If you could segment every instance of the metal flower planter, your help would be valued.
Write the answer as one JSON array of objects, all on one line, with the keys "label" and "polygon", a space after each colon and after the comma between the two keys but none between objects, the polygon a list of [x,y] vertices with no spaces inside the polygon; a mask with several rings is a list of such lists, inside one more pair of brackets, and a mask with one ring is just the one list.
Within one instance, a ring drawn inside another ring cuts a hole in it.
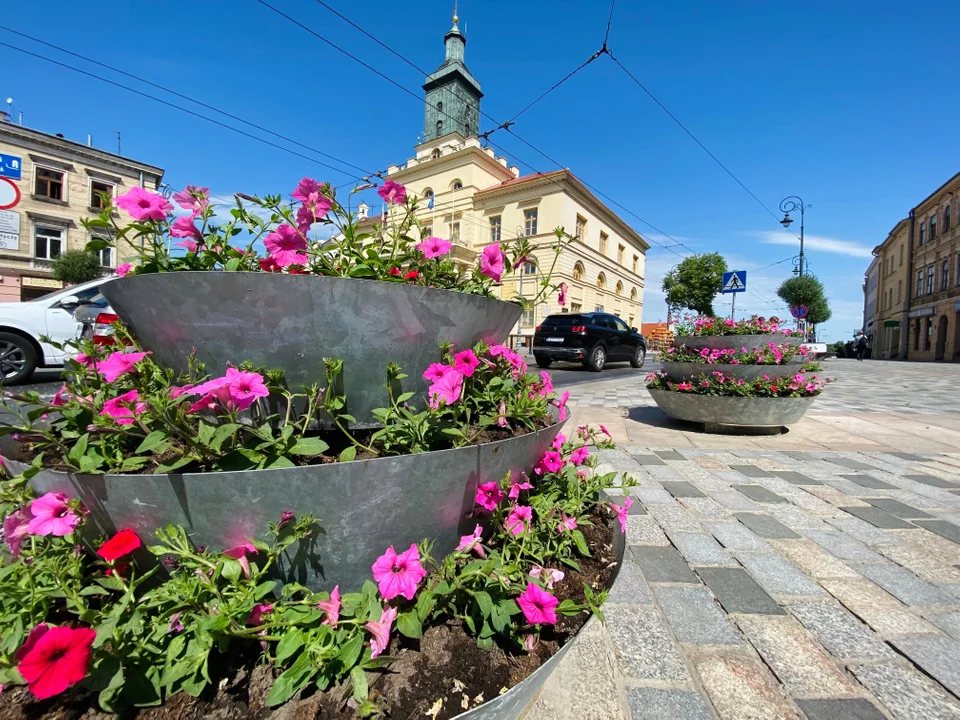
[{"label": "metal flower planter", "polygon": [[791,377],[799,372],[800,363],[790,363],[782,365],[761,365],[673,362],[663,362],[663,368],[671,382],[678,382],[689,379],[695,379],[705,374],[709,375],[714,372],[720,372],[727,376],[748,381],[753,381],[767,376],[772,379]]},{"label": "metal flower planter", "polygon": [[684,346],[690,349],[733,349],[738,350],[745,348],[750,351],[763,347],[767,347],[770,343],[781,344],[787,343],[800,344],[804,343],[802,337],[782,334],[763,334],[761,335],[734,335],[712,336],[677,336],[673,345],[677,347]]},{"label": "metal flower planter", "polygon": [[344,360],[343,391],[347,398],[346,412],[356,418],[358,428],[375,425],[371,410],[389,405],[386,383],[386,363],[397,363],[410,376],[402,382],[404,390],[425,393],[429,384],[421,376],[427,365],[440,360],[439,344],[446,341],[461,349],[482,341],[491,344],[501,343],[519,319],[522,309],[514,304],[470,294],[397,283],[303,275],[248,272],[175,272],[131,276],[106,283],[101,290],[115,311],[159,364],[185,372],[189,355],[194,351],[212,374],[222,373],[228,364],[249,361],[254,365],[282,369],[292,389],[324,381],[324,357]]},{"label": "metal flower planter", "polygon": [[724,425],[742,427],[776,427],[792,424],[799,421],[815,400],[816,396],[797,398],[760,398],[715,396],[665,390],[650,390],[650,395],[665,414],[675,419],[712,425]]},{"label": "metal flower planter", "polygon": [[[435,556],[442,557],[454,549],[461,536],[473,531],[475,520],[466,516],[474,509],[477,484],[530,471],[558,434],[562,421],[539,431],[511,439],[450,450],[303,467],[232,472],[155,475],[87,475],[43,470],[30,481],[37,493],[58,492],[81,499],[88,510],[91,536],[110,536],[120,529],[132,528],[146,540],[159,527],[169,524],[182,525],[195,543],[217,549],[233,547],[267,531],[267,522],[279,520],[282,510],[313,514],[319,522],[311,542],[292,547],[283,567],[284,576],[317,590],[328,590],[338,583],[344,592],[358,590],[371,575],[371,565],[390,544],[399,550],[427,538],[435,543]],[[22,464],[11,461],[13,473],[23,470]],[[151,561],[149,553],[137,559]]]}]

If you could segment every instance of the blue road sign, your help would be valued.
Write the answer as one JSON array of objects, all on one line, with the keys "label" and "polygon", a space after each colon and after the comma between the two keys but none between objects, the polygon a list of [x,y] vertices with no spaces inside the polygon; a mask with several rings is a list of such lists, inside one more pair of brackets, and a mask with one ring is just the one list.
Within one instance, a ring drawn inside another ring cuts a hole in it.
[{"label": "blue road sign", "polygon": [[808,312],[807,306],[802,305],[791,308],[791,314],[794,318],[799,320],[803,319],[807,316]]},{"label": "blue road sign", "polygon": [[724,294],[745,292],[746,288],[746,283],[747,271],[731,271],[723,273],[722,284],[722,288],[721,292]]},{"label": "blue road sign", "polygon": [[21,179],[22,159],[19,157],[0,153],[0,176],[15,179]]}]

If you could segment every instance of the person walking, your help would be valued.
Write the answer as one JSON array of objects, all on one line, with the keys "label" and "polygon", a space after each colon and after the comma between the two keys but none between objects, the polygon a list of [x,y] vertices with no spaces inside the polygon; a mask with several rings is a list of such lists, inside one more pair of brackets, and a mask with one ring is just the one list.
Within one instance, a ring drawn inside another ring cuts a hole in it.
[{"label": "person walking", "polygon": [[857,360],[862,362],[867,348],[867,341],[865,335],[861,332],[858,337],[856,344],[856,352]]}]

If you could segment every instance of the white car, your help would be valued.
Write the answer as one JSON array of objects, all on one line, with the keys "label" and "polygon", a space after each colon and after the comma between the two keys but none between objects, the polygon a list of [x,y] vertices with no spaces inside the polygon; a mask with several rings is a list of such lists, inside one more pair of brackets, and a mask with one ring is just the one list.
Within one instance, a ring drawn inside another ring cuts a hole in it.
[{"label": "white car", "polygon": [[41,340],[42,335],[61,343],[78,338],[82,324],[74,317],[77,309],[92,302],[106,302],[99,294],[100,287],[113,278],[105,278],[76,285],[29,302],[0,302],[0,382],[6,385],[23,382],[28,379],[37,367],[59,367],[64,364],[65,354],[50,344]]}]

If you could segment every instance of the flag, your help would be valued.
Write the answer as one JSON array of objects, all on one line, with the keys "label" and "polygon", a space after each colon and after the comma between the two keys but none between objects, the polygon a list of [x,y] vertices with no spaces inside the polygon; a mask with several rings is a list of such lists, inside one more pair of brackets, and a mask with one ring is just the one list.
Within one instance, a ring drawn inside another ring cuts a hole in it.
[{"label": "flag", "polygon": [[429,196],[427,204],[427,208],[429,209],[433,209],[434,205],[434,200],[435,196],[432,192]]}]

